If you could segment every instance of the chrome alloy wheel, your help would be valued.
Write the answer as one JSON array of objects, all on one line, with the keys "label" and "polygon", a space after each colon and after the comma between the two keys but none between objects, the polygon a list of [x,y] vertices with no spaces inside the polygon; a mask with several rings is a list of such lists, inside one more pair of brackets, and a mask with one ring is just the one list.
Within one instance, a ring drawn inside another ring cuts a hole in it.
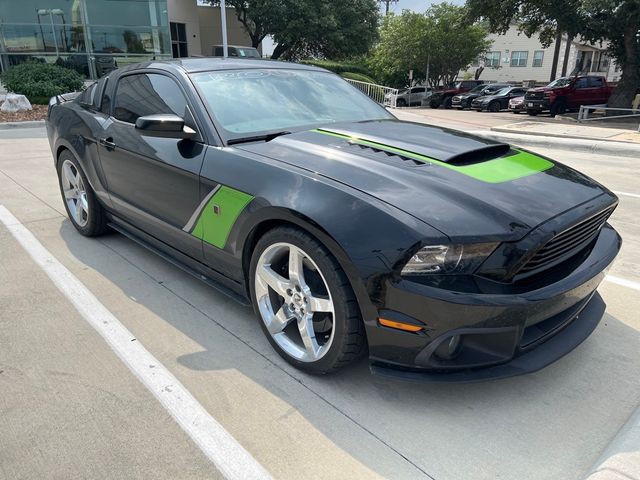
[{"label": "chrome alloy wheel", "polygon": [[75,165],[70,160],[65,160],[61,170],[61,180],[64,198],[70,213],[74,220],[80,227],[84,227],[88,223],[89,217],[89,211],[86,190],[81,176]]},{"label": "chrome alloy wheel", "polygon": [[334,336],[334,305],[324,276],[314,261],[301,249],[289,243],[275,243],[267,248],[260,257],[257,264],[255,276],[255,293],[261,317],[268,331],[279,347],[296,360],[303,362],[315,362],[326,354],[332,344]]}]

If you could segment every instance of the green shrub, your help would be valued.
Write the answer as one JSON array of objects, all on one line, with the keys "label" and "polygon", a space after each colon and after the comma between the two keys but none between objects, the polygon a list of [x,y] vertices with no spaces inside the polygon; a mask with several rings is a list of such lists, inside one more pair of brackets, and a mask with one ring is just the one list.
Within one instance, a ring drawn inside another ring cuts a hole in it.
[{"label": "green shrub", "polygon": [[345,73],[345,72],[358,73],[365,75],[371,75],[371,73],[367,67],[363,65],[350,63],[326,60],[318,60],[310,59],[308,60],[302,60],[300,63],[311,65],[326,69],[338,74]]},{"label": "green shrub", "polygon": [[370,76],[359,73],[349,72],[345,72],[340,74],[340,76],[344,78],[373,84],[377,83],[376,80],[371,77]]},{"label": "green shrub", "polygon": [[0,81],[9,92],[25,95],[33,103],[47,103],[46,99],[59,94],[81,90],[83,86],[83,77],[75,71],[55,65],[36,62],[26,62],[11,68],[0,76]]}]

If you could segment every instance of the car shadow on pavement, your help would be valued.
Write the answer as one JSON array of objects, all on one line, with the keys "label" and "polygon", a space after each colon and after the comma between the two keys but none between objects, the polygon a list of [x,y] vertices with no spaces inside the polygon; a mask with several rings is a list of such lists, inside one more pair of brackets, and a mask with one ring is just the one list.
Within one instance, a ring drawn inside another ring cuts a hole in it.
[{"label": "car shadow on pavement", "polygon": [[[252,310],[237,303],[122,236],[114,233],[93,241],[80,236],[65,219],[59,233],[74,257],[149,312],[191,340],[161,353],[164,360],[172,358],[191,373],[173,372],[191,390],[197,387],[200,399],[208,389],[192,386],[207,379],[210,372],[236,370],[259,386],[265,398],[275,397],[284,402],[343,452],[382,477],[404,478],[387,460],[394,457],[418,478],[427,473],[436,478],[581,478],[640,401],[637,379],[640,375],[640,332],[607,313],[596,331],[578,348],[554,364],[534,374],[501,380],[470,384],[415,384],[371,376],[366,358],[337,373],[322,377],[307,375],[291,367],[275,353],[261,331]],[[132,330],[154,355],[155,338],[145,327],[114,311],[125,326]],[[377,457],[371,445],[391,455]],[[451,453],[464,449],[464,460]],[[215,391],[208,394],[215,401]],[[170,341],[161,344],[170,348]]]}]

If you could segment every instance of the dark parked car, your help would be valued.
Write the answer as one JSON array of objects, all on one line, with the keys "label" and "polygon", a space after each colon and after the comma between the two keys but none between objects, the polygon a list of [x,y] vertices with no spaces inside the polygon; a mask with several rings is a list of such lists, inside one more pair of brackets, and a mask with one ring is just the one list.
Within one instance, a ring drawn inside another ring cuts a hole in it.
[{"label": "dark parked car", "polygon": [[486,110],[492,112],[496,112],[508,108],[509,100],[516,97],[523,96],[526,92],[528,88],[520,87],[513,87],[506,87],[492,94],[478,97],[473,100],[471,104],[471,108],[480,111]]},{"label": "dark parked car", "polygon": [[607,221],[617,204],[616,196],[598,183],[556,161],[505,144],[434,126],[401,121],[337,75],[311,66],[259,60],[185,59],[137,64],[113,72],[77,96],[53,97],[48,110],[47,131],[69,220],[83,236],[97,236],[113,228],[242,303],[252,305],[267,339],[284,359],[302,370],[324,374],[345,366],[367,351],[373,372],[402,377],[450,381],[503,377],[538,370],[574,349],[596,328],[606,307],[596,290],[619,250],[621,239]]},{"label": "dark parked car", "polygon": [[454,84],[454,85],[443,88],[434,92],[429,101],[430,108],[439,108],[440,106],[444,106],[444,108],[451,108],[452,104],[452,98],[457,95],[467,92],[479,85],[486,83],[480,80],[464,80]]},{"label": "dark parked car", "polygon": [[509,87],[511,85],[499,83],[501,84],[482,84],[477,86],[468,92],[453,96],[451,105],[453,108],[463,109],[471,107],[471,103],[474,99],[484,95],[490,95],[503,88]]}]

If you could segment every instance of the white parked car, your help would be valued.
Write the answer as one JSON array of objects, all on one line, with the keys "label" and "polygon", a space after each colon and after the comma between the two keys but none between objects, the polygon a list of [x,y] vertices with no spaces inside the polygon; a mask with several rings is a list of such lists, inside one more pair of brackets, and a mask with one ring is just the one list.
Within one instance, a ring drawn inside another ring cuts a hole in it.
[{"label": "white parked car", "polygon": [[432,93],[432,87],[417,86],[410,88],[399,90],[397,95],[391,94],[385,94],[384,103],[386,105],[401,107],[412,106],[418,106],[423,105],[423,100],[428,100]]}]

